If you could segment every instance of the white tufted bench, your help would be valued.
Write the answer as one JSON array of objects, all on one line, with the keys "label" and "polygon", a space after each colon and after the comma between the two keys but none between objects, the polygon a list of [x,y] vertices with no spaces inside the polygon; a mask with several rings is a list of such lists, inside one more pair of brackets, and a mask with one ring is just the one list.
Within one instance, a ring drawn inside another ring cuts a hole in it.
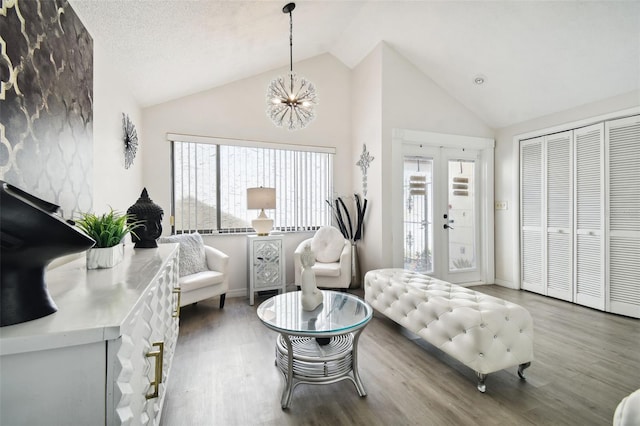
[{"label": "white tufted bench", "polygon": [[478,379],[478,390],[486,392],[485,380],[488,373],[518,365],[518,376],[524,380],[523,370],[528,367],[533,359],[533,321],[528,311],[519,305],[463,287],[445,282],[419,273],[401,269],[382,269],[369,271],[364,279],[365,299],[375,309],[475,371]]}]

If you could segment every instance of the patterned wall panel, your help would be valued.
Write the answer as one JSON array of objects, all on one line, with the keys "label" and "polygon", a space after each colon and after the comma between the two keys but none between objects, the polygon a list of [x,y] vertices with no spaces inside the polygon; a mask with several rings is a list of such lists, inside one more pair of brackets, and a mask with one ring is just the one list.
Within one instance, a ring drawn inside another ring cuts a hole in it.
[{"label": "patterned wall panel", "polygon": [[79,212],[91,211],[92,205],[93,125],[93,39],[66,0],[2,0],[0,10],[0,178],[37,196],[61,206],[64,217],[72,217]]}]

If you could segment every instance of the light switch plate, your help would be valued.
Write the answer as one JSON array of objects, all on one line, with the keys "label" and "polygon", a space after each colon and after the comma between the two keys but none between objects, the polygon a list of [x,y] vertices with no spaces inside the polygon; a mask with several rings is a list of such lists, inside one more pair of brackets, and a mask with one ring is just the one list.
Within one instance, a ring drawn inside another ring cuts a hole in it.
[{"label": "light switch plate", "polygon": [[495,210],[508,210],[508,202],[506,201],[496,201],[495,204]]}]

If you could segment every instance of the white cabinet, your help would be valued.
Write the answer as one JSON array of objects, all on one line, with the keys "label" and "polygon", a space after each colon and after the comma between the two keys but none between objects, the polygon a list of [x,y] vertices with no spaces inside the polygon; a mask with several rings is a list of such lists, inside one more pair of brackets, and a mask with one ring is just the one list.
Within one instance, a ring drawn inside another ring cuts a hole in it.
[{"label": "white cabinet", "polygon": [[632,116],[520,141],[520,198],[521,284],[523,289],[554,297],[598,309],[640,318],[640,254],[640,134],[640,116]]},{"label": "white cabinet", "polygon": [[111,269],[86,270],[84,258],[47,272],[46,282],[59,311],[46,317],[0,329],[0,395],[1,401],[0,424],[15,425],[49,424],[134,425],[159,424],[166,385],[178,335],[177,296],[178,244],[166,244],[154,249],[125,248],[125,261]]},{"label": "white cabinet", "polygon": [[285,259],[283,251],[283,235],[277,235],[261,236],[251,235],[247,237],[248,239],[248,250],[247,257],[249,265],[248,272],[248,286],[249,304],[254,305],[254,293],[258,291],[271,290],[278,290],[283,294],[286,290],[285,267]]}]

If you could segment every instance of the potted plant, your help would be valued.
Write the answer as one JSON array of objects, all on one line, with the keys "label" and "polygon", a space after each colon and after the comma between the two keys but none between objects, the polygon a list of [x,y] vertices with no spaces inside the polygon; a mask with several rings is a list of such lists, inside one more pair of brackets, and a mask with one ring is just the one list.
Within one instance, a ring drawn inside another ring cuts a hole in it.
[{"label": "potted plant", "polygon": [[135,234],[134,230],[142,225],[141,221],[131,220],[136,219],[127,214],[122,214],[112,209],[107,213],[100,215],[90,213],[85,213],[81,214],[81,218],[75,221],[76,225],[90,237],[96,241],[95,245],[87,251],[87,269],[110,268],[122,261],[124,253],[123,239],[129,233]]}]

